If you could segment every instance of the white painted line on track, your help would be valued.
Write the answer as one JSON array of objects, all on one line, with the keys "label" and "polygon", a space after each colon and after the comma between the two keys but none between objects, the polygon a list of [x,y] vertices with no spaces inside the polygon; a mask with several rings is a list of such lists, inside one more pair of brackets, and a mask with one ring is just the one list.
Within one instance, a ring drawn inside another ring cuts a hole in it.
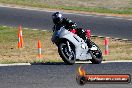
[{"label": "white painted line on track", "polygon": [[120,40],[120,38],[113,38],[116,40]]},{"label": "white painted line on track", "polygon": [[26,30],[30,28],[24,28],[22,29],[26,29]]},{"label": "white painted line on track", "polygon": [[34,30],[39,30],[37,29],[31,29]]},{"label": "white painted line on track", "polygon": [[132,21],[132,19],[128,19],[126,20]]},{"label": "white painted line on track", "polygon": [[104,36],[97,36],[100,38],[104,38]]},{"label": "white painted line on track", "polygon": [[49,30],[47,30],[35,29],[28,28],[24,28],[22,29],[27,29],[25,30],[30,29],[36,31],[36,30],[47,31]]},{"label": "white painted line on track", "polygon": [[[132,62],[132,60],[116,60],[114,61],[102,61],[102,63],[111,63],[124,62]],[[74,63],[79,64],[88,64],[92,62],[88,61],[77,61]]]},{"label": "white painted line on track", "polygon": [[[30,63],[13,63],[11,64],[0,64],[0,68],[2,66],[30,66],[32,64]],[[123,63],[127,62],[125,63],[130,62],[132,62],[132,60],[116,60],[114,61],[102,61],[102,63],[116,63],[120,62],[118,63],[125,62]],[[88,61],[77,61],[74,63],[79,64],[90,64],[92,62]]]},{"label": "white painted line on track", "polygon": [[104,61],[101,63],[109,63],[122,62],[132,62],[132,60],[116,60],[114,61]]},{"label": "white painted line on track", "polygon": [[114,18],[116,17],[109,16],[107,17],[103,17],[106,18]]},{"label": "white painted line on track", "polygon": [[125,18],[117,17],[113,17],[116,19],[123,19]]},{"label": "white painted line on track", "polygon": [[128,41],[128,39],[121,39],[124,41]]},{"label": "white painted line on track", "polygon": [[132,41],[132,40],[128,39],[115,38],[106,36],[103,36],[91,35],[91,37],[95,37],[104,38],[111,38],[117,40],[130,41]]},{"label": "white painted line on track", "polygon": [[11,64],[0,64],[0,66],[21,66],[32,65],[29,63],[15,63]]},{"label": "white painted line on track", "polygon": [[47,30],[40,30],[43,31],[49,31]]},{"label": "white painted line on track", "polygon": [[105,16],[104,18],[112,19],[110,18],[117,19],[122,19],[127,20],[125,18],[121,17],[110,16]]}]

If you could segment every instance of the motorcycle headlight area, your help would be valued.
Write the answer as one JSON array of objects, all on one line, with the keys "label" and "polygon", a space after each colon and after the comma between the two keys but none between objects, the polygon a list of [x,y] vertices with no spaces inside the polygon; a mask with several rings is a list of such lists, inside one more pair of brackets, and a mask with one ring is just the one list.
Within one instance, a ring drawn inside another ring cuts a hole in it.
[{"label": "motorcycle headlight area", "polygon": [[97,50],[98,49],[94,44],[91,48],[91,50]]}]

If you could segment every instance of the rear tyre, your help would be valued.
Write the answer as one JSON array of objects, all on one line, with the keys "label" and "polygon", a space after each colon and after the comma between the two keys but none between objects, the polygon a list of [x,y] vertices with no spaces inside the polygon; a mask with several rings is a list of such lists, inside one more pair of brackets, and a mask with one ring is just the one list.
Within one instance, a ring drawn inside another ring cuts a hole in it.
[{"label": "rear tyre", "polygon": [[97,50],[91,50],[90,53],[92,57],[92,59],[90,61],[94,64],[100,64],[101,63],[103,58],[102,53],[99,47],[93,42],[92,41],[92,45],[95,45],[97,48]]},{"label": "rear tyre", "polygon": [[70,42],[71,52],[68,52],[67,42],[66,44],[66,42],[62,42],[60,43],[59,43],[58,47],[58,51],[60,56],[65,63],[69,65],[70,65],[74,64],[76,59],[75,56],[75,49],[71,43]]}]

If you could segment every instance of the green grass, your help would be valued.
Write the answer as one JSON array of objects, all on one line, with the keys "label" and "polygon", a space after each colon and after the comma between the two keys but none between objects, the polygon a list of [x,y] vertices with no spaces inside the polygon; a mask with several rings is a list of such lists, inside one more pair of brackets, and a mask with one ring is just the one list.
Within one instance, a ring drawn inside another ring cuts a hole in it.
[{"label": "green grass", "polygon": [[81,11],[90,12],[105,13],[123,14],[132,14],[132,2],[130,0],[124,1],[126,0],[115,0],[114,2],[112,1],[96,0],[72,0],[74,1],[65,0],[61,1],[63,0],[0,0],[0,3],[11,4],[26,6],[36,7],[43,8],[57,9],[62,10],[68,10]]},{"label": "green grass", "polygon": [[[0,63],[19,63],[26,62],[24,63],[28,62],[31,63],[40,62],[38,63],[43,62],[62,62],[62,61],[57,53],[55,45],[54,46],[50,40],[51,36],[51,32],[47,31],[48,32],[42,31],[36,31],[24,29],[23,30],[24,47],[20,49],[18,49],[17,45],[18,39],[17,37],[18,29],[13,27],[4,27],[0,26]],[[42,58],[38,58],[38,49],[37,47],[38,39],[40,39],[42,47],[42,52],[43,56]]]},{"label": "green grass", "polygon": [[[18,39],[17,37],[18,29],[13,27],[6,27],[0,26],[0,63],[28,63],[36,63],[53,62],[63,62],[59,55],[58,54],[57,47],[53,44],[52,44],[51,40],[52,32],[48,31],[41,31],[37,30],[35,31],[28,29],[23,29],[23,35],[24,43],[24,47],[20,49],[18,49],[17,45]],[[132,60],[132,42],[113,40],[115,39],[110,39],[109,50],[110,50],[110,54],[108,55],[102,55],[104,56],[104,60]],[[103,43],[104,39],[102,38],[92,37],[91,39],[97,44],[98,44],[102,51],[103,53],[104,51],[104,45]],[[37,55],[38,55],[38,51],[37,47],[38,39],[40,39],[42,47],[42,53],[43,57],[42,58],[38,58]]]}]

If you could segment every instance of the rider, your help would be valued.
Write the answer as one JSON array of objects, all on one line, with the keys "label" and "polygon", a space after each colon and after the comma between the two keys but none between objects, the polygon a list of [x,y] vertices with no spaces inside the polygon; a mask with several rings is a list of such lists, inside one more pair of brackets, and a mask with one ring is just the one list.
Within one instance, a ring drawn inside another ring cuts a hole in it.
[{"label": "rider", "polygon": [[59,30],[60,28],[60,27],[64,26],[65,28],[69,30],[74,29],[76,29],[76,34],[82,38],[87,42],[88,46],[90,46],[89,39],[87,39],[86,34],[86,32],[81,28],[77,28],[77,24],[74,22],[73,22],[70,20],[66,18],[63,18],[62,14],[60,12],[56,12],[52,14],[52,19],[54,24],[55,24],[53,28],[53,31],[55,29]]},{"label": "rider", "polygon": [[52,14],[52,18],[53,22],[55,25],[54,26],[54,30],[55,28],[59,30],[60,28],[60,27],[64,26],[65,28],[69,30],[75,28],[77,27],[75,26],[77,26],[75,22],[73,22],[70,20],[66,18],[63,18],[62,14],[58,12],[56,12]]}]

